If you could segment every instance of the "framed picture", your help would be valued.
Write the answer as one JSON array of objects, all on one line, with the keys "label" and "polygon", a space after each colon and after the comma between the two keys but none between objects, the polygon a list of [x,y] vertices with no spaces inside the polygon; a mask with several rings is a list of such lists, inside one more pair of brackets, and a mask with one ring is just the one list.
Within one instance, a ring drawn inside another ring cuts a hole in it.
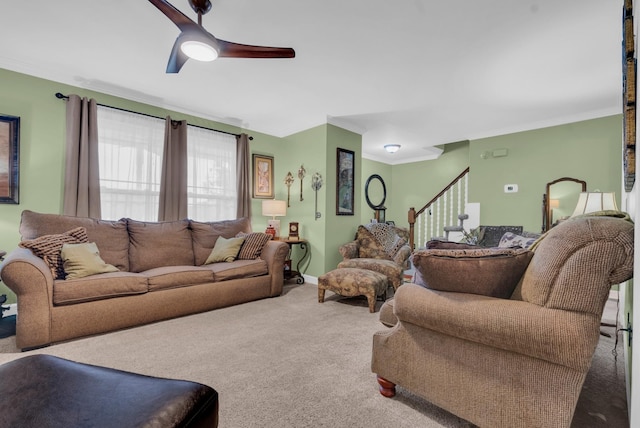
[{"label": "framed picture", "polygon": [[0,115],[0,203],[15,204],[19,203],[18,193],[19,187],[19,139],[20,117]]},{"label": "framed picture", "polygon": [[623,11],[623,88],[623,111],[624,115],[623,140],[623,176],[625,191],[630,192],[633,188],[635,182],[636,150],[636,91],[637,69],[636,59],[634,58],[633,9],[632,0],[625,0]]},{"label": "framed picture", "polygon": [[336,189],[336,215],[354,215],[354,194],[355,156],[353,151],[337,148]]},{"label": "framed picture", "polygon": [[253,163],[253,198],[264,199],[274,199],[274,158],[271,156],[252,154]]}]

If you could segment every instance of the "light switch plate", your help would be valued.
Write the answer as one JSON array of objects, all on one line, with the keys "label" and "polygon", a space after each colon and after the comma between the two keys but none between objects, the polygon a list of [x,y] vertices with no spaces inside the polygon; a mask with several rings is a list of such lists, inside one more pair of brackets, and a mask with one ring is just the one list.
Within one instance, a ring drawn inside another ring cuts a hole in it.
[{"label": "light switch plate", "polygon": [[507,193],[514,193],[518,192],[518,185],[516,184],[506,184],[504,187],[504,192]]}]

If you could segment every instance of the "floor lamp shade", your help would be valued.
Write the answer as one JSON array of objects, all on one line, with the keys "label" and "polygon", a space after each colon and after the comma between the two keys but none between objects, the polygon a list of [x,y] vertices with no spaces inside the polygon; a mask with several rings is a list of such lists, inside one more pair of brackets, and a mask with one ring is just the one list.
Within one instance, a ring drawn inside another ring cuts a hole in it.
[{"label": "floor lamp shade", "polygon": [[262,200],[262,215],[266,216],[270,216],[273,218],[268,221],[268,226],[275,228],[275,236],[277,239],[280,235],[280,220],[276,220],[276,216],[286,216],[286,201],[282,200]]},{"label": "floor lamp shade", "polygon": [[597,192],[584,192],[580,193],[577,205],[572,215],[572,217],[579,215],[600,211],[609,210],[617,211],[618,210],[615,198],[615,193],[611,192],[607,193]]}]

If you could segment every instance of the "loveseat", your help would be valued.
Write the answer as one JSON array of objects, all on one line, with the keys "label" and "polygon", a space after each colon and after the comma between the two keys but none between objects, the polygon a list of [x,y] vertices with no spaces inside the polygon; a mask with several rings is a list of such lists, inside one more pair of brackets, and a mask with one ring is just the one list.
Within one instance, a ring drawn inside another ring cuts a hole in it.
[{"label": "loveseat", "polygon": [[[577,401],[599,339],[601,315],[612,285],[628,280],[633,275],[634,225],[620,215],[583,217],[567,220],[551,230],[534,244],[532,257],[524,268],[522,260],[529,250],[516,249],[508,260],[502,248],[499,255],[487,255],[484,250],[424,250],[414,253],[414,263],[422,272],[424,284],[408,283],[399,288],[393,299],[384,305],[393,305],[393,321],[388,318],[383,323],[394,327],[374,334],[373,341],[372,371],[377,374],[381,393],[389,398],[395,394],[395,386],[400,385],[440,407],[481,427],[570,427]],[[513,292],[494,290],[493,283],[511,284]],[[520,278],[504,271],[513,263],[513,267],[524,273]]]},{"label": "loveseat", "polygon": [[24,350],[74,338],[102,333],[279,295],[283,288],[284,263],[288,253],[288,244],[278,241],[265,241],[260,248],[240,248],[250,250],[251,256],[234,260],[205,264],[220,237],[227,239],[240,235],[246,237],[245,245],[252,235],[249,219],[202,222],[187,220],[168,222],[144,222],[127,219],[112,221],[39,213],[26,210],[22,214],[20,229],[23,246],[44,235],[65,236],[74,235],[74,228],[86,233],[86,241],[95,243],[101,259],[115,271],[74,278],[55,278],[56,270],[30,249],[19,247],[7,255],[0,269],[0,278],[17,296],[18,311],[16,329],[16,345]]}]

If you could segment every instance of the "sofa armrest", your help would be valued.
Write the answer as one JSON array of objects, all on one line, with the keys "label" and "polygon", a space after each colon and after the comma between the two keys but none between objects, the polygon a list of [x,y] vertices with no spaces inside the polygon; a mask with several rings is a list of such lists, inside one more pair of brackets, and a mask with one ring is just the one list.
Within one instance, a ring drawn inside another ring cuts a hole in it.
[{"label": "sofa armrest", "polygon": [[339,251],[343,258],[343,260],[358,258],[358,242],[354,240],[345,244],[344,244],[339,247]]},{"label": "sofa armrest", "polygon": [[545,308],[537,305],[522,301],[496,298],[473,294],[446,292],[430,290],[415,284],[405,284],[397,290],[394,299],[394,312],[401,323],[408,323],[447,335],[501,349],[535,357],[581,371],[589,370],[592,355],[599,339],[599,319],[591,314]]},{"label": "sofa armrest", "polygon": [[17,295],[18,313],[16,331],[16,347],[23,349],[50,343],[50,312],[52,307],[53,285],[54,280],[51,271],[42,259],[34,255],[29,249],[18,248],[8,254],[2,264],[0,274],[2,281]]},{"label": "sofa armrest", "polygon": [[289,253],[289,247],[285,242],[279,241],[268,241],[262,250],[260,257],[266,261],[269,273],[271,276],[271,290],[270,294],[272,297],[282,294],[284,279],[284,265]]}]

